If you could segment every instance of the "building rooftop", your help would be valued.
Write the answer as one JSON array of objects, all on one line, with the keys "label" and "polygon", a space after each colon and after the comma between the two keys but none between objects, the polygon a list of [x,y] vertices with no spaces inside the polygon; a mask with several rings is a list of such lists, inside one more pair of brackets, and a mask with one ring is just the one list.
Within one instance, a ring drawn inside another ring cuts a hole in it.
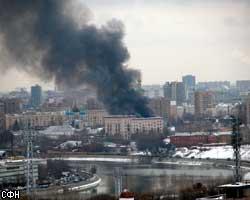
[{"label": "building rooftop", "polygon": [[135,118],[135,115],[108,115],[106,116],[104,117],[106,118]]},{"label": "building rooftop", "polygon": [[208,135],[218,135],[216,136],[221,135],[230,135],[233,133],[230,131],[225,131],[221,132],[211,132],[213,133],[207,132],[190,132],[192,133],[188,132],[178,132],[173,135],[175,136],[197,136],[201,135],[199,136]]},{"label": "building rooftop", "polygon": [[204,135],[208,135],[211,133],[205,132],[190,132],[192,133],[188,132],[177,132],[179,133],[175,133],[174,136],[195,136]]},{"label": "building rooftop", "polygon": [[72,126],[68,125],[64,125],[62,126],[51,126],[46,129],[42,131],[40,131],[40,133],[49,134],[60,134],[58,135],[68,133],[73,133],[75,129]]},{"label": "building rooftop", "polygon": [[162,119],[162,117],[137,117],[134,115],[108,115],[103,118],[132,118],[138,120],[147,120],[158,119]]},{"label": "building rooftop", "polygon": [[242,182],[238,182],[234,184],[227,184],[218,186],[218,188],[250,188],[250,183],[246,182],[248,183]]},{"label": "building rooftop", "polygon": [[133,119],[140,120],[146,120],[159,119],[164,119],[161,117],[139,117],[141,118],[138,117]]}]

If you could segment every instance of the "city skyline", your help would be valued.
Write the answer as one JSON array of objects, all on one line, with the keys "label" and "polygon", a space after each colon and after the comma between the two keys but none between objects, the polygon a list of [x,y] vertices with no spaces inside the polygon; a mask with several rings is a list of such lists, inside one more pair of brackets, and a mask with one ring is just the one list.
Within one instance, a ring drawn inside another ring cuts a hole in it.
[{"label": "city skyline", "polygon": [[[45,91],[50,90],[54,90],[57,88],[53,82],[47,82],[43,80],[38,79],[40,78],[30,77],[28,78],[26,73],[21,74],[19,73],[14,72],[15,77],[18,83],[9,87],[3,87],[3,85],[0,85],[0,92],[9,92],[20,89],[20,88],[24,88],[30,92],[32,86],[35,85],[40,85],[43,89]],[[142,86],[158,85],[165,86],[163,85],[167,82],[183,82],[182,77],[185,76],[190,75],[194,75],[192,74],[185,74],[182,76],[178,77],[167,80],[167,79],[161,83],[162,82],[145,84],[142,81]],[[249,81],[250,79],[240,79],[232,81],[228,80],[213,80],[215,79],[209,80],[199,80],[198,77],[194,76],[196,77],[196,85],[200,83],[213,82],[222,82],[229,81],[231,85],[232,86],[236,86],[236,82],[239,81]],[[8,81],[9,81],[7,77],[3,77],[6,78],[6,83]],[[5,80],[0,80],[0,84],[1,82],[1,81],[5,82]],[[25,77],[27,77],[25,80],[22,78]]]}]

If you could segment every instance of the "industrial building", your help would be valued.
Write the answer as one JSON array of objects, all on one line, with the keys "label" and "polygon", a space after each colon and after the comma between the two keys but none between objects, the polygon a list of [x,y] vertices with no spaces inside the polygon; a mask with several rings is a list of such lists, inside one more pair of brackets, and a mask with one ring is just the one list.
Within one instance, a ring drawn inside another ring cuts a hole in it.
[{"label": "industrial building", "polygon": [[175,134],[170,136],[170,143],[175,145],[177,147],[186,147],[197,146],[205,144],[231,144],[231,134],[233,134],[229,131],[225,131],[227,132],[217,132],[213,133],[203,132],[198,132],[188,133],[190,132],[175,133]]}]

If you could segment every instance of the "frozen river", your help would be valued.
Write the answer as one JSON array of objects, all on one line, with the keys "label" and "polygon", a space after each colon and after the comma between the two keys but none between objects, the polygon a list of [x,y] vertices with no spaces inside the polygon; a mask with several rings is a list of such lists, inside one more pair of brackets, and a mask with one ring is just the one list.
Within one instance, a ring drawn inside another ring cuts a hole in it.
[{"label": "frozen river", "polygon": [[114,194],[118,179],[119,179],[122,184],[122,188],[126,188],[131,191],[138,192],[148,192],[171,191],[177,191],[182,188],[200,182],[205,184],[213,183],[217,180],[221,180],[229,178],[233,176],[233,171],[230,169],[215,168],[211,166],[183,166],[177,165],[155,164],[142,164],[125,162],[121,163],[117,162],[107,162],[73,161],[71,159],[70,164],[73,166],[83,170],[89,170],[95,165],[97,175],[102,178],[101,184],[97,187],[93,193],[103,193]]}]

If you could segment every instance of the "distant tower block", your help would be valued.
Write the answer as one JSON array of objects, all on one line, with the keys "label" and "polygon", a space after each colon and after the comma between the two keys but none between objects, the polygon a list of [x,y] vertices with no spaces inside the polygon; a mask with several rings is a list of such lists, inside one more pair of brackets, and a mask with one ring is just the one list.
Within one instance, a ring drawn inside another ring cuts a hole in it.
[{"label": "distant tower block", "polygon": [[41,86],[37,85],[33,86],[31,88],[31,103],[32,107],[36,108],[40,106],[42,103],[42,90]]}]

